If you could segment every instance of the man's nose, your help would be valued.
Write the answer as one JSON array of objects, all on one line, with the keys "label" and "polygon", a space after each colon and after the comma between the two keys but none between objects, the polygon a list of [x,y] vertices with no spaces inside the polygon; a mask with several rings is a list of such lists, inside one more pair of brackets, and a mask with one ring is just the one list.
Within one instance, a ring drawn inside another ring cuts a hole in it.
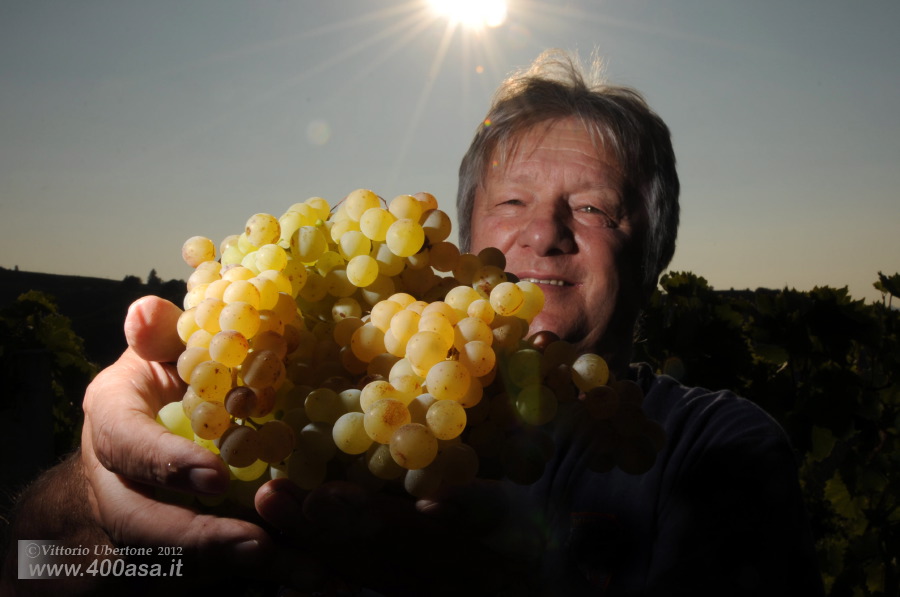
[{"label": "man's nose", "polygon": [[522,222],[522,227],[518,236],[518,243],[520,247],[531,249],[538,256],[548,256],[560,254],[567,254],[575,252],[576,246],[573,232],[571,226],[571,218],[566,207],[557,202],[547,205],[534,205],[528,212]]}]

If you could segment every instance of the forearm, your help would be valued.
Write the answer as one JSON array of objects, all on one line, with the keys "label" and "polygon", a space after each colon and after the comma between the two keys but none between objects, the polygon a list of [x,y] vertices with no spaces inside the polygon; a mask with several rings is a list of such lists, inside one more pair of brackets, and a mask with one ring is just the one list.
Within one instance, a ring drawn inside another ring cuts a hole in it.
[{"label": "forearm", "polygon": [[[2,584],[2,593],[16,583],[18,562],[17,540],[55,541],[64,546],[78,546],[111,545],[110,539],[94,518],[88,492],[88,484],[83,472],[79,449],[58,465],[44,472],[21,493],[12,511],[4,544]],[[88,591],[91,587],[66,578],[65,594]],[[54,582],[43,581],[40,588],[49,592],[59,591],[60,587]]]}]

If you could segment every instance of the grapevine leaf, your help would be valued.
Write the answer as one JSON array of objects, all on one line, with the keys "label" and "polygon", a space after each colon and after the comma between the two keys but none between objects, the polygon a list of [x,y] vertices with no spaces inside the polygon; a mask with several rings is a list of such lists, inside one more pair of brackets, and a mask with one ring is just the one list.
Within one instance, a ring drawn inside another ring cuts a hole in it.
[{"label": "grapevine leaf", "polygon": [[812,444],[811,455],[813,461],[820,462],[826,458],[831,454],[837,439],[829,429],[816,426],[814,426],[811,433]]},{"label": "grapevine leaf", "polygon": [[824,496],[838,515],[845,519],[847,527],[847,531],[851,536],[860,535],[865,532],[868,522],[865,515],[860,506],[858,501],[851,496],[847,487],[839,472],[837,470],[834,475],[825,485]]}]

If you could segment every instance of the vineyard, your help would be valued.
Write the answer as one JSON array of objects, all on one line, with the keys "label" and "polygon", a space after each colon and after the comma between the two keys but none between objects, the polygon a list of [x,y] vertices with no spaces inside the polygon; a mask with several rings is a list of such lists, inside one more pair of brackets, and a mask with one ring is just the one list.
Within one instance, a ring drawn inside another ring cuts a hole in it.
[{"label": "vineyard", "polygon": [[[783,290],[715,291],[702,277],[683,272],[666,274],[644,314],[635,346],[634,360],[643,361],[689,385],[714,389],[729,388],[759,404],[783,425],[793,442],[828,595],[837,596],[900,595],[900,436],[900,313],[891,303],[900,297],[900,275],[879,275],[875,285],[883,294],[882,302],[869,303],[851,298],[846,288],[817,288],[810,291]],[[20,380],[22,371],[42,372],[52,381],[45,391],[51,404],[52,431],[45,435],[57,458],[77,443],[81,395],[97,368],[84,352],[84,344],[50,295],[31,291],[0,310],[0,366],[7,379]],[[16,407],[32,398],[33,385],[13,383],[14,392],[5,394],[0,411],[16,418]],[[22,367],[23,359],[31,360],[30,369]]]}]

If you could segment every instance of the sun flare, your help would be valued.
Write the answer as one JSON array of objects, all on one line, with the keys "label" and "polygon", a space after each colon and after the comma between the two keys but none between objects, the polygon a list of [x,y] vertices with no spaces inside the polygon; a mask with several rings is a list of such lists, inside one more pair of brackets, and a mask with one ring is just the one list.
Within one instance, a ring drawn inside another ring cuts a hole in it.
[{"label": "sun flare", "polygon": [[507,0],[430,0],[431,7],[439,14],[446,17],[453,22],[470,28],[497,27],[505,22],[507,14]]}]

